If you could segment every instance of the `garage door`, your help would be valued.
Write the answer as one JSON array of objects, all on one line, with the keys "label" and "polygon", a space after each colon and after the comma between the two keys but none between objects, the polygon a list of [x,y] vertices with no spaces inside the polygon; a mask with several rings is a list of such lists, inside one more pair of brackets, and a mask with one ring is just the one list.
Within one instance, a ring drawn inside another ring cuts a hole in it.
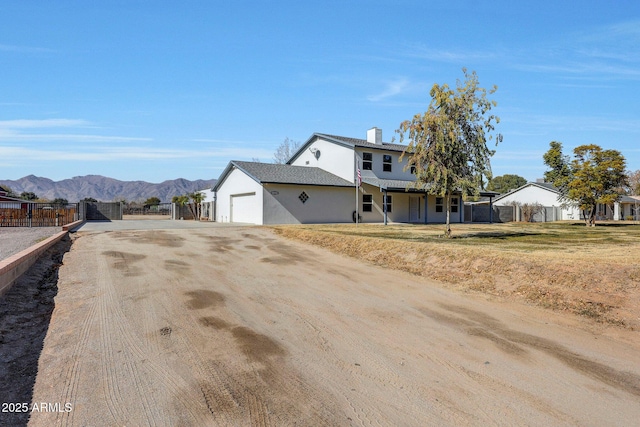
[{"label": "garage door", "polygon": [[232,195],[231,196],[231,222],[261,224],[262,222],[260,216],[261,209],[257,205],[257,201],[256,192]]}]

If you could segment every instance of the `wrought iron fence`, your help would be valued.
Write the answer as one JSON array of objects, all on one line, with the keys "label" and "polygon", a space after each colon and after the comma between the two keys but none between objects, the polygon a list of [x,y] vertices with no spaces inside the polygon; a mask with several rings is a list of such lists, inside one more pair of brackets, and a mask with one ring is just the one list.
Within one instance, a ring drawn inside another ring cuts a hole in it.
[{"label": "wrought iron fence", "polygon": [[161,203],[157,205],[144,205],[140,206],[130,205],[124,207],[123,212],[124,215],[164,215],[168,216],[171,215],[172,203]]},{"label": "wrought iron fence", "polygon": [[33,203],[27,202],[0,202],[0,227],[49,227],[62,226],[70,223],[78,219],[78,204],[68,204],[64,205],[48,203]]}]

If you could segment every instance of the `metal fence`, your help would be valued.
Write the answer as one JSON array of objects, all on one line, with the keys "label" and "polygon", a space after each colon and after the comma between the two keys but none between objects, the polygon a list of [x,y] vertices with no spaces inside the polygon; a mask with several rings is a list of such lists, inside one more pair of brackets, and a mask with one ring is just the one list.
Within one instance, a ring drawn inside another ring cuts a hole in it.
[{"label": "metal fence", "polygon": [[123,216],[123,210],[122,203],[118,202],[81,202],[83,219],[90,221],[101,221],[122,220]]},{"label": "metal fence", "polygon": [[49,227],[62,226],[70,223],[78,219],[78,203],[64,205],[48,203],[17,202],[0,202],[0,227]]},{"label": "metal fence", "polygon": [[134,206],[130,205],[123,207],[123,215],[161,215],[170,216],[172,212],[172,203],[161,203],[157,205],[150,205]]},{"label": "metal fence", "polygon": [[510,222],[514,221],[514,211],[512,207],[508,206],[499,206],[493,205],[491,210],[489,204],[468,204],[464,206],[465,212],[465,222],[490,223],[488,222],[499,223]]}]

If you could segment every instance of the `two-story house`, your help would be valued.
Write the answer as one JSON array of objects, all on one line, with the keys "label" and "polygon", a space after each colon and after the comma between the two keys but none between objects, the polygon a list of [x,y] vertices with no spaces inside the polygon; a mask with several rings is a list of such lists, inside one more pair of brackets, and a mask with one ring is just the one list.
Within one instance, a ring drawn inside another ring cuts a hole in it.
[{"label": "two-story house", "polygon": [[[416,179],[411,170],[406,170],[407,156],[400,163],[399,159],[406,146],[382,142],[382,130],[373,127],[367,133],[367,139],[361,139],[314,133],[300,148],[286,164],[271,164],[252,162],[231,161],[222,173],[213,189],[215,202],[214,215],[216,221],[262,224],[311,223],[336,223],[356,221],[356,211],[359,222],[382,222],[441,223],[445,221],[446,212],[443,198],[428,194],[428,188],[414,189],[410,184]],[[452,200],[451,222],[464,222],[463,204],[460,195],[455,195]]]}]

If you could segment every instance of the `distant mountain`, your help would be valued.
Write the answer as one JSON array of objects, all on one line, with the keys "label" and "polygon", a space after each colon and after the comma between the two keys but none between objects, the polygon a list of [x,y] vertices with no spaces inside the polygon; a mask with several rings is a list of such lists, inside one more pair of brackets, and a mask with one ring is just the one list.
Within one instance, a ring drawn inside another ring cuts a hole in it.
[{"label": "distant mountain", "polygon": [[168,180],[158,184],[141,181],[122,181],[98,175],[91,175],[76,177],[59,181],[54,181],[47,178],[31,175],[15,180],[0,180],[0,186],[8,185],[15,194],[26,192],[34,192],[38,197],[48,199],[63,198],[71,202],[76,202],[85,198],[94,198],[100,201],[111,201],[124,199],[128,201],[143,201],[150,197],[158,197],[163,202],[170,202],[173,196],[179,195],[210,188],[215,184],[217,180],[199,180],[191,181],[181,178],[173,180]]}]

